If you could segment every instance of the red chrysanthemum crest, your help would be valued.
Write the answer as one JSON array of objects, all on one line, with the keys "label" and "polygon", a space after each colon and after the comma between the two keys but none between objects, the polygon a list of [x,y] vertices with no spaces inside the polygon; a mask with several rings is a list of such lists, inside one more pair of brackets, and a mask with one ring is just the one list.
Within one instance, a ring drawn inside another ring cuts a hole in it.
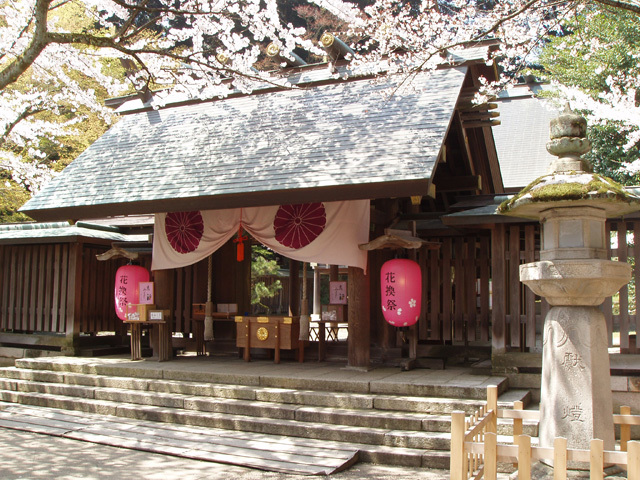
[{"label": "red chrysanthemum crest", "polygon": [[307,203],[303,204],[284,205],[279,207],[274,220],[275,237],[278,242],[285,246],[296,249],[301,248],[309,244],[319,236],[324,230],[326,223],[326,213],[323,203]]},{"label": "red chrysanthemum crest", "polygon": [[165,231],[169,242],[173,249],[179,253],[188,253],[196,250],[202,237],[204,230],[204,226],[203,219],[199,211],[191,211],[189,212],[175,212],[167,214],[165,220]]}]

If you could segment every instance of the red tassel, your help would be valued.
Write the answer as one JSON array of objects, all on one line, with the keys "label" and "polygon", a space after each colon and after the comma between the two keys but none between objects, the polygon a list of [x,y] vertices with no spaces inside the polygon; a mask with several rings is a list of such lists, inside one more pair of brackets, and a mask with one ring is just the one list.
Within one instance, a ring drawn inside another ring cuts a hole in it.
[{"label": "red tassel", "polygon": [[237,238],[233,240],[237,245],[237,260],[238,262],[242,262],[244,260],[245,256],[244,250],[244,246],[243,242],[249,238],[248,236],[243,236],[243,230],[241,225],[239,229]]}]

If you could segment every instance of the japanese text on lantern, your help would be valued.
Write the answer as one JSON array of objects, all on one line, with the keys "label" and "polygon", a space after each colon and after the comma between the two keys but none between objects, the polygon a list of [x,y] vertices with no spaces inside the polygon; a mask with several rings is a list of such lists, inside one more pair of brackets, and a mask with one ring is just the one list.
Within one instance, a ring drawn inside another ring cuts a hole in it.
[{"label": "japanese text on lantern", "polygon": [[395,285],[394,285],[396,281],[395,276],[395,272],[387,272],[385,276],[385,286],[386,306],[387,310],[394,310],[397,308],[395,296],[396,296],[395,289]]},{"label": "japanese text on lantern", "polygon": [[119,305],[127,305],[128,303],[127,291],[128,279],[128,275],[121,275],[119,278],[119,283],[117,286],[117,297]]}]

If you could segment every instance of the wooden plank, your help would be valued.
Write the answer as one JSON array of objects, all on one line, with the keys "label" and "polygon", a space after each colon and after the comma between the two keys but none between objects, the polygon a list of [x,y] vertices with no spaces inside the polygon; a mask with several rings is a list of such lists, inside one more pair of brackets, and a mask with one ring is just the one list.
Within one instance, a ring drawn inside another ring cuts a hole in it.
[{"label": "wooden plank", "polygon": [[490,337],[490,275],[490,238],[483,235],[480,239],[480,325],[480,339],[483,341],[489,341]]},{"label": "wooden plank", "polygon": [[465,243],[463,237],[456,237],[454,241],[454,277],[453,281],[454,285],[454,340],[460,342],[465,341],[464,322],[465,290],[465,277],[468,273],[467,269],[469,265],[465,265]]},{"label": "wooden plank", "polygon": [[531,437],[525,435],[521,435],[518,439],[518,480],[531,480]]},{"label": "wooden plank", "polygon": [[185,299],[183,307],[182,322],[180,330],[175,326],[176,331],[180,331],[188,334],[190,330],[190,321],[189,323],[191,306],[194,302],[193,293],[193,283],[194,281],[195,269],[193,265],[188,267],[187,271],[187,275],[185,277]]},{"label": "wooden plank", "polygon": [[82,243],[76,243],[69,246],[68,267],[66,305],[66,310],[64,318],[64,331],[70,341],[72,337],[75,345],[77,335],[79,334],[82,324],[82,276],[83,266]]},{"label": "wooden plank", "polygon": [[442,338],[444,341],[448,341],[452,340],[452,317],[451,319],[452,297],[451,268],[452,247],[450,238],[444,238],[441,248],[442,252],[442,271]]},{"label": "wooden plank", "polygon": [[82,260],[81,287],[80,292],[82,300],[80,305],[81,310],[80,314],[81,324],[80,331],[88,333],[94,333],[98,332],[95,311],[96,307],[95,296],[95,266],[91,259],[95,259],[95,249],[83,245],[82,250]]},{"label": "wooden plank", "polygon": [[509,279],[508,283],[509,293],[509,311],[511,316],[509,345],[513,348],[520,347],[521,332],[520,329],[520,300],[521,284],[519,278],[520,250],[520,226],[511,226],[509,229]]},{"label": "wooden plank", "polygon": [[61,333],[65,333],[66,325],[66,320],[68,305],[68,279],[71,274],[69,270],[69,258],[71,254],[68,243],[62,246],[61,266],[60,289],[60,306],[57,329]]},{"label": "wooden plank", "polygon": [[26,330],[22,322],[22,316],[24,304],[24,293],[25,289],[24,285],[25,279],[24,280],[25,268],[25,251],[24,247],[17,247],[17,254],[15,286],[16,291],[15,296],[15,311],[14,322],[11,328],[18,330]]},{"label": "wooden plank", "polygon": [[183,306],[185,302],[184,293],[184,284],[185,268],[180,268],[176,270],[176,278],[175,287],[176,295],[175,297],[176,301],[174,321],[174,325],[173,327],[175,331],[181,331],[183,322]]},{"label": "wooden plank", "polygon": [[430,329],[430,340],[440,340],[442,337],[440,317],[440,289],[441,285],[440,254],[441,254],[440,249],[429,250],[430,291],[429,300],[429,305],[430,313],[429,317]]},{"label": "wooden plank", "polygon": [[[95,263],[95,289],[96,307],[95,312],[97,319],[97,329],[100,331],[108,331],[115,330],[115,328],[110,328],[109,322],[108,311],[106,307],[108,295],[112,295],[113,293],[109,288],[105,261],[98,261],[96,258]],[[94,254],[100,254],[105,250],[103,249],[96,249]]]},{"label": "wooden plank", "polygon": [[[525,315],[526,319],[525,334],[526,341],[525,346],[532,350],[536,345],[536,312],[535,295],[531,289],[525,286]],[[525,263],[531,263],[535,262],[535,225],[525,225]]]},{"label": "wooden plank", "polygon": [[497,480],[497,434],[490,432],[485,434],[484,443],[485,443],[484,456],[484,477],[488,480]]},{"label": "wooden plank", "polygon": [[351,367],[361,367],[368,368],[370,364],[371,327],[370,316],[370,280],[369,282],[370,275],[365,273],[362,269],[354,267],[348,267],[348,284],[347,284],[349,303],[348,304],[348,327],[349,331],[348,340],[348,365]]},{"label": "wooden plank", "polygon": [[18,247],[11,247],[9,251],[11,258],[11,273],[9,277],[9,303],[7,320],[5,325],[8,330],[12,330],[15,328],[16,306],[17,284],[18,252]]},{"label": "wooden plank", "polygon": [[554,452],[553,456],[554,466],[554,480],[566,479],[567,461],[567,439],[562,437],[558,437],[554,439]]},{"label": "wooden plank", "polygon": [[0,420],[19,424],[20,428],[29,431],[38,430],[42,433],[58,435],[62,434],[67,438],[134,449],[246,466],[274,471],[284,471],[301,474],[329,474],[357,462],[357,448],[344,446],[336,448],[327,447],[317,442],[310,442],[306,439],[294,439],[287,437],[244,433],[235,435],[222,433],[220,429],[203,429],[194,434],[194,428],[176,426],[177,430],[166,429],[161,423],[156,429],[154,422],[130,421],[92,414],[67,415],[52,409],[18,408],[8,412],[0,412]]},{"label": "wooden plank", "polygon": [[37,294],[37,290],[39,273],[38,268],[40,263],[39,258],[39,246],[35,245],[30,248],[31,260],[29,296],[29,308],[28,317],[29,331],[36,331],[36,314],[38,297]]},{"label": "wooden plank", "polygon": [[477,330],[477,281],[478,276],[477,271],[477,261],[476,236],[470,236],[466,242],[466,258],[464,264],[468,267],[464,269],[465,275],[465,279],[466,305],[465,312],[467,316],[466,335],[467,341],[474,341],[478,339]]},{"label": "wooden plank", "polygon": [[9,295],[11,287],[12,247],[1,245],[0,248],[0,266],[3,275],[1,288],[2,296],[2,302],[0,305],[0,330],[7,329],[10,315],[9,299]]},{"label": "wooden plank", "polygon": [[44,331],[44,309],[45,289],[45,285],[47,261],[47,247],[44,245],[39,245],[39,257],[37,297],[35,330],[40,332]]},{"label": "wooden plank", "polygon": [[464,443],[465,433],[465,413],[461,411],[454,411],[451,415],[451,435],[450,458],[450,476],[451,480],[466,480],[467,464],[467,457],[465,453],[465,447]]},{"label": "wooden plank", "polygon": [[186,425],[161,423],[124,417],[115,417],[77,411],[71,411],[45,407],[16,405],[8,407],[5,411],[23,417],[27,416],[69,422],[76,428],[91,426],[110,428],[150,436],[157,435],[169,438],[192,440],[205,443],[220,438],[229,445],[255,443],[266,449],[279,449],[294,452],[303,447],[308,447],[314,456],[326,456],[328,451],[349,452],[353,449],[345,443],[292,437],[285,437],[288,441],[283,445],[283,437],[278,435],[229,430],[207,427],[190,426]]},{"label": "wooden plank", "polygon": [[19,420],[15,420],[0,418],[0,427],[5,428],[22,431],[27,431],[40,434],[55,436],[63,436],[68,430],[51,427],[45,425],[41,425],[33,424],[31,425]]},{"label": "wooden plank", "polygon": [[491,261],[492,265],[491,273],[492,279],[492,353],[506,353],[506,296],[505,292],[506,268],[504,254],[506,248],[505,241],[505,225],[497,224],[492,229]]},{"label": "wooden plank", "polygon": [[61,290],[63,271],[66,267],[66,262],[64,256],[64,246],[57,244],[54,248],[54,262],[53,285],[52,307],[51,316],[51,332],[59,332],[60,316],[60,307]]},{"label": "wooden plank", "polygon": [[429,283],[430,277],[428,263],[428,259],[429,251],[423,246],[419,251],[419,263],[422,274],[422,297],[423,301],[418,324],[418,335],[420,340],[428,340],[428,328],[429,326],[427,320],[428,303],[429,293]]},{"label": "wooden plank", "polygon": [[52,308],[54,293],[54,275],[56,258],[55,257],[55,247],[52,245],[47,245],[47,258],[45,278],[45,289],[44,296],[45,294],[43,321],[43,331],[50,332],[54,331],[52,327],[52,321],[53,317]]},{"label": "wooden plank", "polygon": [[590,444],[590,480],[603,480],[604,476],[603,474],[604,470],[604,444],[603,440],[599,439],[591,439]]},{"label": "wooden plank", "polygon": [[[609,347],[613,347],[613,318],[612,297],[606,297],[603,303],[602,309],[605,317],[606,322],[609,341]],[[607,251],[607,258],[611,259],[611,244],[610,240],[611,236],[611,222],[607,221],[605,224],[605,240]]]},{"label": "wooden plank", "polygon": [[[631,430],[630,425],[624,425],[620,424],[620,440],[619,442],[621,451],[627,451],[627,447],[629,442],[631,438]],[[620,407],[620,416],[626,416],[631,415],[631,408],[624,405]]]},{"label": "wooden plank", "polygon": [[[630,333],[629,328],[628,289],[627,283],[619,291],[619,314],[620,348],[628,351],[629,345],[629,337]],[[627,224],[624,220],[623,221],[618,222],[618,236],[617,240],[618,256],[618,262],[627,263],[627,243],[626,239],[627,235]]]},{"label": "wooden plank", "polygon": [[632,441],[628,443],[628,454],[627,477],[630,480],[640,480],[640,442],[636,441]]}]

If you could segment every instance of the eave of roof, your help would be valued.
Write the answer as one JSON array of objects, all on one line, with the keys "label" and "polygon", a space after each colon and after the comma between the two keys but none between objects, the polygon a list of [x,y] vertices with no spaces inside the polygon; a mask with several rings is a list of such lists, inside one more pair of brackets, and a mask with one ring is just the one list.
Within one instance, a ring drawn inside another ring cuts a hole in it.
[{"label": "eave of roof", "polygon": [[427,194],[433,169],[446,134],[466,72],[465,66],[413,76],[407,92],[390,94],[405,77],[386,77],[382,79],[339,82],[302,89],[298,88],[127,115],[81,155],[42,191],[20,210],[38,220],[93,218],[109,215],[138,214],[185,210],[242,207],[323,200],[339,200]]},{"label": "eave of roof", "polygon": [[80,240],[85,242],[95,240],[110,242],[126,242],[146,240],[149,236],[131,235],[125,235],[107,227],[87,224],[71,225],[65,222],[56,223],[37,223],[0,226],[0,245],[21,244],[60,243],[72,243]]}]

